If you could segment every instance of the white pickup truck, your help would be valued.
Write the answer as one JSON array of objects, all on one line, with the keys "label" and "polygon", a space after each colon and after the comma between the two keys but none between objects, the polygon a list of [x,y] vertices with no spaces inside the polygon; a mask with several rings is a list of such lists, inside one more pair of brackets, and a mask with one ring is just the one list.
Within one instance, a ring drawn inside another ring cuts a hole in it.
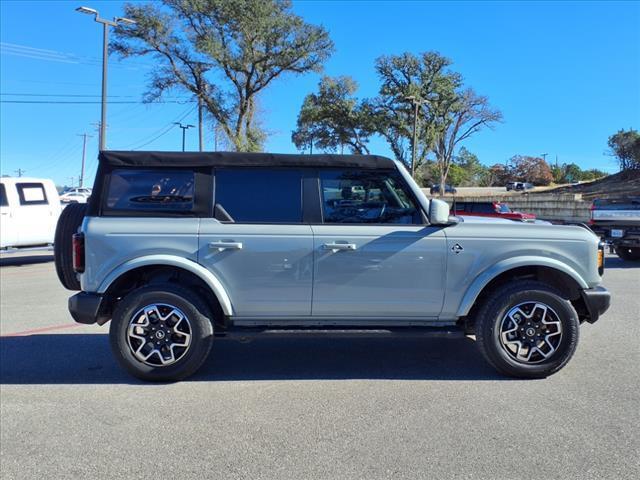
[{"label": "white pickup truck", "polygon": [[0,247],[1,251],[25,247],[35,247],[53,244],[56,225],[62,209],[58,193],[52,180],[46,179],[21,177],[17,178],[3,177],[0,181]]}]

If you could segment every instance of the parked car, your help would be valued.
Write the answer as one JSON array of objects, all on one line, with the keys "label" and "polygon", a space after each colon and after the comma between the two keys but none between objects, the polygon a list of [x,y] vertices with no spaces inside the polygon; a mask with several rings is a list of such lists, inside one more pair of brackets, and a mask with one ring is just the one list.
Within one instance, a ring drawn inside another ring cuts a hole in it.
[{"label": "parked car", "polygon": [[591,207],[590,218],[590,228],[606,242],[613,246],[618,256],[624,260],[640,261],[640,197],[626,197],[615,199],[595,199]]},{"label": "parked car", "polygon": [[260,332],[285,333],[382,331],[426,335],[438,332],[473,335],[485,359],[503,374],[527,378],[545,377],[561,370],[576,350],[580,322],[595,322],[609,307],[610,295],[601,285],[604,263],[599,239],[590,230],[574,226],[539,225],[485,218],[453,218],[445,201],[427,198],[400,162],[373,155],[289,155],[245,153],[102,152],[94,192],[88,204],[70,204],[62,213],[56,233],[56,270],[65,288],[82,291],[69,298],[70,313],[78,323],[110,323],[109,336],[114,355],[127,371],[144,380],[173,381],[192,375],[208,357],[214,336],[248,335]]},{"label": "parked car", "polygon": [[506,190],[509,191],[515,190],[516,191],[525,191],[534,188],[534,184],[527,182],[508,182],[506,185]]},{"label": "parked car", "polygon": [[[445,184],[444,191],[444,193],[456,194],[457,193],[457,189],[451,185]],[[439,184],[434,184],[430,189],[430,194],[432,195],[440,193],[441,188]]]},{"label": "parked car", "polygon": [[69,187],[65,189],[64,189],[62,193],[62,194],[71,193],[76,193],[84,195],[88,197],[92,194],[92,189],[88,187]]},{"label": "parked car", "polygon": [[60,200],[53,181],[48,179],[20,177],[16,178],[8,177],[1,177],[0,182],[0,248],[4,249],[40,246],[53,244],[56,225],[61,209]]},{"label": "parked car", "polygon": [[75,191],[69,191],[61,194],[60,196],[60,200],[63,204],[74,203],[86,203],[90,195],[83,193]]},{"label": "parked car", "polygon": [[456,201],[453,205],[451,210],[453,215],[467,216],[467,215],[487,217],[492,217],[523,221],[533,221],[537,218],[534,214],[512,211],[506,203],[483,201],[478,202]]}]

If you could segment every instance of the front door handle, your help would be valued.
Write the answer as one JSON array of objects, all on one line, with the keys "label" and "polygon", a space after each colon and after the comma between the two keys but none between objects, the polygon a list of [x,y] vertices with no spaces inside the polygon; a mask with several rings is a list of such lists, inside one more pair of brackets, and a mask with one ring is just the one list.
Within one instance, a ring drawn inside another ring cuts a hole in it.
[{"label": "front door handle", "polygon": [[234,250],[239,250],[243,248],[243,244],[241,242],[227,241],[219,241],[217,242],[213,242],[209,243],[209,247],[213,249],[214,248],[220,251],[227,250],[227,249]]},{"label": "front door handle", "polygon": [[323,245],[324,249],[331,250],[335,252],[342,250],[347,251],[353,251],[357,248],[356,244],[352,243],[337,243],[333,242],[335,243],[326,243]]}]

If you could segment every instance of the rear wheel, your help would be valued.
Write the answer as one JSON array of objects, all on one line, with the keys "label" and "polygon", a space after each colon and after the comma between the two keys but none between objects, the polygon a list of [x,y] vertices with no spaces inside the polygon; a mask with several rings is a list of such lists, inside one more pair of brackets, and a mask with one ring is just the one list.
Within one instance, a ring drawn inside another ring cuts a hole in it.
[{"label": "rear wheel", "polygon": [[554,289],[540,282],[534,281],[518,281],[502,289],[499,289],[492,293],[478,312],[476,323],[476,336],[479,348],[486,360],[500,372],[506,375],[522,378],[541,378],[554,374],[566,365],[574,353],[577,346],[579,333],[579,321],[577,313],[570,302]]},{"label": "rear wheel", "polygon": [[114,312],[110,327],[110,341],[113,352],[120,364],[132,375],[143,380],[154,381],[176,381],[184,379],[197,371],[207,358],[211,349],[213,337],[213,326],[211,313],[204,301],[190,290],[173,284],[160,284],[137,289],[130,293],[119,303]]},{"label": "rear wheel", "polygon": [[629,261],[640,261],[640,247],[629,247],[619,246],[615,248],[616,253],[621,259]]},{"label": "rear wheel", "polygon": [[82,222],[86,212],[87,205],[76,203],[67,205],[62,211],[59,217],[56,228],[54,240],[54,259],[56,272],[60,281],[64,287],[70,290],[80,290],[81,286],[73,267],[72,248],[72,237],[78,230]]}]

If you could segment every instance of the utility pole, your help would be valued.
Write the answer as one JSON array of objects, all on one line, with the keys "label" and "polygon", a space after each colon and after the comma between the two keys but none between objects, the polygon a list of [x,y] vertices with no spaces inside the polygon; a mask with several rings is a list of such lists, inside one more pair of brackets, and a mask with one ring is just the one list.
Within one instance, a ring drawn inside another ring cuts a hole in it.
[{"label": "utility pole", "polygon": [[548,153],[544,153],[540,154],[540,155],[546,163],[546,158],[548,155]]},{"label": "utility pole", "polygon": [[76,177],[72,176],[71,177],[67,177],[69,180],[70,178],[71,183],[70,187],[73,188],[74,184],[74,178]]},{"label": "utility pole", "polygon": [[202,100],[200,96],[198,96],[198,119],[199,141],[199,150],[200,152],[204,151],[204,143],[203,120],[203,109]]},{"label": "utility pole", "polygon": [[411,168],[410,170],[412,178],[414,176],[416,155],[417,155],[417,128],[418,120],[419,106],[424,103],[422,99],[413,95],[404,98],[414,104],[414,115],[413,130],[412,149]]},{"label": "utility pole", "polygon": [[179,126],[180,129],[182,129],[182,149],[183,153],[185,151],[185,147],[186,131],[190,128],[194,128],[196,127],[190,124],[184,125],[183,125],[179,122],[174,122],[174,124]]},{"label": "utility pole", "polygon": [[130,25],[137,24],[134,20],[121,17],[116,17],[111,21],[101,18],[97,10],[82,6],[75,9],[77,12],[94,16],[94,21],[103,25],[103,47],[102,70],[102,88],[101,111],[101,116],[99,142],[99,151],[106,150],[106,133],[107,95],[107,74],[108,52],[108,28],[122,23]]},{"label": "utility pole", "polygon": [[86,148],[87,138],[92,138],[92,136],[86,133],[82,134],[78,134],[78,136],[82,136],[83,138],[82,160],[81,165],[81,171],[79,179],[79,187],[83,187],[85,168]]},{"label": "utility pole", "polygon": [[17,173],[18,177],[22,177],[23,174],[27,172],[26,171],[20,168],[18,168],[18,169],[14,171]]},{"label": "utility pole", "polygon": [[215,123],[214,124],[214,151],[218,151],[218,134],[219,126],[217,122]]}]

